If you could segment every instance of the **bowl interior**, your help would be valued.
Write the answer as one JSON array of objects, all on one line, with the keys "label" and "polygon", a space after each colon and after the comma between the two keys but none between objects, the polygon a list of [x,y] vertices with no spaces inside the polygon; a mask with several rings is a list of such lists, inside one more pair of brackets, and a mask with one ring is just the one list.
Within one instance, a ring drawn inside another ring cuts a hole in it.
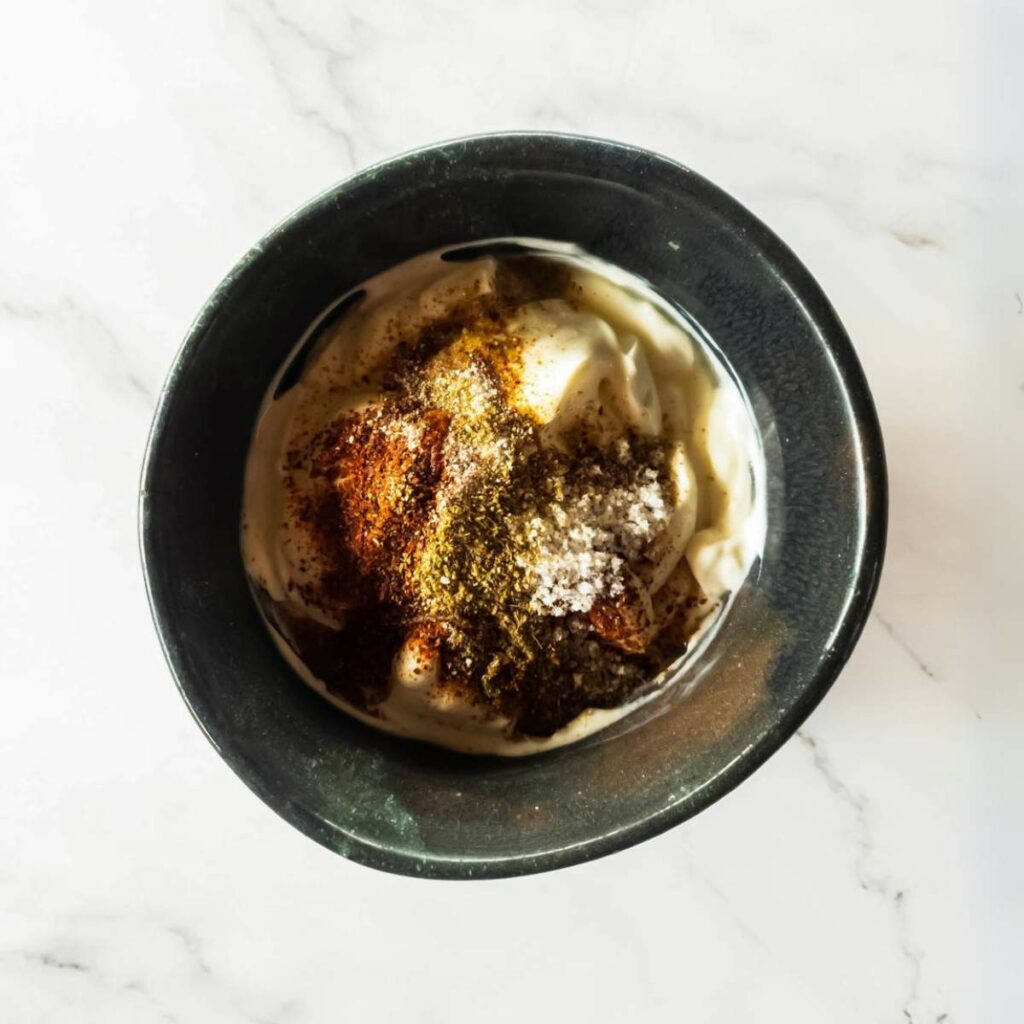
[{"label": "bowl interior", "polygon": [[[873,596],[885,541],[885,476],[880,434],[865,382],[843,329],[814,281],[782,243],[732,199],[692,172],[649,153],[605,142],[561,136],[507,135],[466,140],[411,154],[365,172],[314,200],[265,238],[232,272],[203,309],[173,367],[154,424],[140,502],[143,557],[157,627],[179,686],[198,722],[230,765],[270,806],[315,839],[345,855],[387,870],[444,877],[498,876],[552,868],[616,850],[695,814],[744,778],[788,737],[827,689],[855,643]],[[572,747],[525,759],[472,758],[385,736],[352,720],[303,686],[278,654],[252,602],[241,563],[238,538],[243,466],[254,420],[265,388],[300,334],[326,305],[366,278],[428,249],[508,235],[566,241],[638,275],[697,322],[718,347],[748,395],[765,446],[768,531],[765,552],[708,648],[679,682],[617,725]]]}]

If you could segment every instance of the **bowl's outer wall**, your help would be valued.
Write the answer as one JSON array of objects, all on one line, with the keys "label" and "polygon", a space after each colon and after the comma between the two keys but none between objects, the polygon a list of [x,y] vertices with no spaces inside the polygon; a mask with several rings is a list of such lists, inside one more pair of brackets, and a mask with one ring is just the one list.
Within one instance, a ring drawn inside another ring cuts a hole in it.
[{"label": "bowl's outer wall", "polygon": [[[345,855],[387,870],[441,877],[493,877],[561,866],[624,847],[695,814],[744,778],[790,735],[827,689],[853,647],[871,605],[884,547],[886,508],[884,455],[870,395],[846,335],[818,286],[784,245],[738,204],[698,175],[650,153],[594,139],[515,134],[465,140],[414,153],[369,170],[319,197],[267,236],[234,270],[203,309],[172,370],[157,414],[144,472],[141,511],[143,557],[154,615],[175,677],[196,719],[230,765],[268,804],[310,836]],[[469,758],[386,736],[350,720],[298,682],[273,646],[246,586],[238,537],[244,459],[258,407],[267,385],[304,328],[331,301],[369,276],[438,246],[504,235],[569,241],[648,280],[663,296],[685,308],[717,344],[748,393],[765,445],[769,533],[764,556],[699,667],[625,722],[578,745],[527,759]]]}]

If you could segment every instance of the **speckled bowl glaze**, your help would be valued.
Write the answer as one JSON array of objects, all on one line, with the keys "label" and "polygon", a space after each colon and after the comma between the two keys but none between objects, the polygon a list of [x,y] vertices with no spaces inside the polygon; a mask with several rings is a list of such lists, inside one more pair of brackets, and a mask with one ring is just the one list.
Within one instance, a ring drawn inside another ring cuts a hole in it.
[{"label": "speckled bowl glaze", "polygon": [[[202,309],[172,368],[156,413],[141,483],[140,524],[144,568],[155,624],[180,691],[203,731],[240,778],[281,816],[326,847],[364,864],[411,875],[464,879],[516,875],[570,865],[621,849],[683,822],[734,788],[790,737],[831,686],[860,635],[877,586],[886,532],[886,479],[881,435],[867,384],[845,331],[821,289],[789,249],[747,210],[701,176],[654,153],[606,141],[560,135],[513,133],[464,139],[413,152],[367,170],[323,193],[269,233],[234,268]],[[614,727],[567,748],[523,759],[474,758],[383,735],[347,717],[299,682],[276,651],[247,588],[238,542],[243,466],[257,408],[268,383],[305,327],[328,303],[363,280],[425,250],[508,235],[568,241],[647,280],[664,297],[681,307],[712,338],[748,396],[764,443],[768,535],[763,555],[707,650],[676,683]]]}]

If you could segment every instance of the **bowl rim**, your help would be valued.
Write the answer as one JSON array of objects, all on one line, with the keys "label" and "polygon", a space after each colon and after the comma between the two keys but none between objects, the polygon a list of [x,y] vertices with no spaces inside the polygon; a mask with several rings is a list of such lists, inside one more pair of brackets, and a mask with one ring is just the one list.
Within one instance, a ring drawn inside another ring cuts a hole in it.
[{"label": "bowl rim", "polygon": [[[147,600],[163,653],[181,697],[199,728],[229,767],[272,810],[310,838],[346,858],[376,869],[409,876],[442,879],[495,879],[542,872],[593,860],[650,839],[703,811],[738,786],[784,745],[797,731],[828,692],[848,660],[866,624],[878,587],[886,548],[888,517],[888,476],[881,428],[865,374],[847,333],[826,294],[799,258],[767,225],[725,190],[682,163],[643,147],[585,134],[524,130],[512,130],[465,135],[410,149],[361,169],[317,193],[279,221],[242,255],[200,307],[173,359],[158,396],[142,462],[138,500],[138,541]],[[183,370],[217,316],[222,299],[273,243],[330,197],[356,187],[397,166],[431,158],[450,148],[509,144],[513,140],[617,152],[684,177],[703,203],[712,202],[717,213],[738,227],[783,273],[834,363],[858,429],[865,486],[865,524],[861,559],[852,581],[853,595],[845,607],[831,647],[825,652],[811,683],[760,738],[722,771],[682,799],[605,834],[545,852],[479,858],[392,849],[346,831],[338,822],[329,826],[312,811],[279,794],[266,782],[256,763],[208,720],[188,681],[189,671],[180,644],[162,610],[153,568],[158,557],[151,545],[151,511],[148,482],[154,471],[154,455],[167,423],[168,405]]]}]

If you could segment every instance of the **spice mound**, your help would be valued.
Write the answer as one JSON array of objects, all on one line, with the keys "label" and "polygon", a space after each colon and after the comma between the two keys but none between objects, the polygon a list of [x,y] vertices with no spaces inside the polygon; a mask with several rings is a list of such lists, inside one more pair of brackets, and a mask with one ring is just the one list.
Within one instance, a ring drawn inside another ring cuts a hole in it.
[{"label": "spice mound", "polygon": [[357,303],[342,302],[340,319],[327,314],[294,353],[263,404],[247,467],[241,547],[258,600],[284,653],[308,682],[351,713],[382,728],[470,752],[523,753],[566,742],[607,724],[661,683],[741,581],[756,550],[757,530],[749,467],[755,442],[742,402],[688,333],[647,300],[578,259],[537,253],[454,264],[423,257],[364,285]]}]

